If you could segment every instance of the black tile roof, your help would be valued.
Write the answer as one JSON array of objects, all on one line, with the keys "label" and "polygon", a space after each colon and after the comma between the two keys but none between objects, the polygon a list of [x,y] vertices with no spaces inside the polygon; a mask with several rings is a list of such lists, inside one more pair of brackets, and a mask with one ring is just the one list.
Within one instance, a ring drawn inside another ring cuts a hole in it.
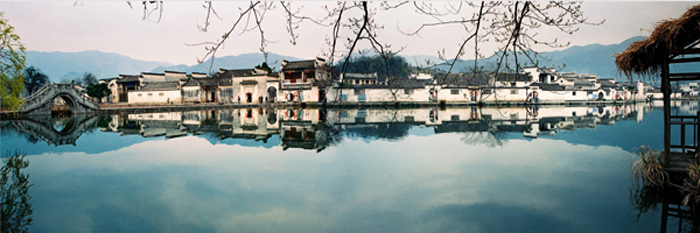
[{"label": "black tile roof", "polygon": [[305,60],[301,61],[288,61],[286,65],[284,67],[283,65],[282,71],[291,70],[307,69],[311,69],[315,68],[315,61],[317,60]]},{"label": "black tile roof", "polygon": [[538,83],[534,83],[529,86],[535,86],[539,87],[540,90],[551,91],[564,91],[565,89],[565,87],[558,84],[554,84]]},{"label": "black tile roof", "polygon": [[117,80],[117,83],[134,82],[138,82],[140,76],[138,75],[121,75],[119,76],[123,78],[121,78]]},{"label": "black tile roof", "polygon": [[178,90],[179,88],[179,82],[156,82],[152,83],[148,83],[143,86],[138,90],[135,91],[165,91]]},{"label": "black tile roof", "polygon": [[415,79],[398,79],[394,80],[391,80],[389,85],[393,87],[400,88],[424,88],[427,84],[432,82],[431,80]]},{"label": "black tile roof", "polygon": [[484,74],[475,74],[455,73],[447,75],[444,73],[438,73],[433,75],[433,77],[436,81],[437,84],[446,85],[455,85],[478,86],[483,86],[489,84],[489,80],[488,75]]},{"label": "black tile roof", "polygon": [[345,73],[343,77],[345,79],[376,79],[377,77],[376,73]]},{"label": "black tile roof", "polygon": [[527,82],[531,81],[531,77],[529,75],[522,73],[519,74],[515,73],[501,73],[496,76],[496,81],[501,82],[516,82],[518,81],[523,82]]}]

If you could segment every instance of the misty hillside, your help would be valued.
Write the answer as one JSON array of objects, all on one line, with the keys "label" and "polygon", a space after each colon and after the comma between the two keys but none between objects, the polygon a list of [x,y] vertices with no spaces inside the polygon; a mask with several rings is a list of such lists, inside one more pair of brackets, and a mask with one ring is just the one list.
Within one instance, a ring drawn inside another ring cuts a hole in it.
[{"label": "misty hillside", "polygon": [[[210,59],[209,59],[203,63],[191,66],[182,65],[172,66],[159,66],[149,71],[159,73],[165,71],[163,70],[186,72],[198,72],[209,73],[210,66],[215,73],[219,68],[230,69],[243,69],[252,68],[264,62],[264,57],[262,53],[249,53],[236,56],[215,57],[213,67]],[[268,65],[274,69],[279,70],[282,59],[290,61],[301,59],[272,53],[268,53]],[[311,58],[303,58],[306,59],[313,59]]]},{"label": "misty hillside", "polygon": [[[539,54],[543,57],[538,60],[540,67],[551,67],[553,66],[560,67],[564,64],[563,72],[593,73],[602,78],[615,78],[621,80],[626,79],[626,77],[620,77],[617,72],[617,69],[614,63],[615,58],[614,54],[622,52],[632,43],[639,40],[645,39],[646,37],[639,36],[630,38],[618,44],[605,45],[597,44],[593,44],[582,46],[573,46],[559,51],[545,52]],[[473,66],[475,60],[459,60],[452,71],[455,72],[468,72]],[[440,60],[435,56],[408,56],[407,61],[415,66],[415,60],[419,60],[419,64],[425,65],[425,59],[435,62]],[[479,60],[479,66],[485,66],[487,69],[496,63],[496,58],[493,56]],[[532,64],[524,57],[518,57],[522,67]],[[444,65],[436,67],[442,70],[447,70],[449,66]]]},{"label": "misty hillside", "polygon": [[26,62],[27,66],[34,66],[40,69],[44,74],[48,75],[51,81],[55,82],[59,82],[61,78],[65,76],[69,77],[80,76],[86,72],[92,72],[98,79],[114,77],[121,73],[137,73],[150,70],[158,66],[167,66],[172,65],[166,62],[152,62],[139,60],[115,53],[109,53],[97,51],[67,52],[49,52],[27,51],[26,54],[27,60]]},{"label": "misty hillside", "polygon": [[[161,72],[165,70],[187,72],[203,72],[208,73],[210,69],[210,59],[203,63],[191,66],[185,65],[175,65],[165,62],[155,62],[138,60],[120,54],[95,51],[71,52],[47,52],[27,51],[27,64],[35,66],[50,77],[51,81],[58,82],[64,77],[80,77],[85,72],[92,72],[98,79],[115,77],[119,74],[137,74],[143,72]],[[540,53],[545,58],[539,60],[539,65],[548,67],[565,65],[564,72],[594,73],[603,78],[615,78],[622,80],[626,78],[618,76],[613,54],[624,51],[632,42],[643,39],[645,37],[634,37],[617,44],[606,45],[596,44],[581,46],[573,46],[569,48],[557,51]],[[265,60],[261,53],[249,53],[236,56],[216,57],[212,69],[215,73],[219,68],[234,69],[252,68]],[[422,55],[403,56],[409,64],[414,65],[418,64],[425,65],[427,60],[434,62],[440,61],[436,56]],[[311,59],[309,58],[298,58],[271,53],[268,56],[269,66],[278,70],[283,59],[290,60]],[[453,72],[468,72],[473,65],[473,60],[459,60]],[[479,60],[479,65],[488,67],[495,63],[494,56]],[[447,66],[437,66],[437,68],[446,70]],[[524,57],[519,60],[525,61]]]}]

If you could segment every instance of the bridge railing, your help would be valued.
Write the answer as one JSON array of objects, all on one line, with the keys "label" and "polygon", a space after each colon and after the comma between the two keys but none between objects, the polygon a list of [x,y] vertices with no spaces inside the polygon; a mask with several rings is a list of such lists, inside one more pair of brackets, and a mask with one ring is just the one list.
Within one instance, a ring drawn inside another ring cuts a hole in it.
[{"label": "bridge railing", "polygon": [[38,90],[27,97],[25,97],[25,102],[23,107],[25,108],[37,102],[42,102],[41,98],[45,92],[46,92],[55,84],[51,83],[47,83]]},{"label": "bridge railing", "polygon": [[45,98],[53,98],[53,94],[46,95],[47,92],[52,91],[62,90],[69,91],[74,91],[73,93],[75,99],[80,102],[80,104],[91,106],[91,108],[99,108],[99,101],[95,98],[89,96],[85,93],[77,89],[74,84],[60,84],[52,83],[45,85],[37,91],[25,98],[25,103],[23,107],[26,109],[28,107],[32,107],[36,104],[42,104],[47,101],[51,101]]},{"label": "bridge railing", "polygon": [[47,83],[38,90],[33,93],[25,98],[25,99],[28,103],[29,101],[41,96],[41,95],[49,89],[53,84],[49,83]]}]

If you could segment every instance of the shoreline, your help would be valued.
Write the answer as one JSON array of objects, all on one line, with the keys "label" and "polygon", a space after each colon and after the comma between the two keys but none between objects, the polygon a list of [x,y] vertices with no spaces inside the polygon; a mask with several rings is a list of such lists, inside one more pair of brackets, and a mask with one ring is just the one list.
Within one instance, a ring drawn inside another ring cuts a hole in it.
[{"label": "shoreline", "polygon": [[[462,107],[489,106],[498,107],[521,106],[554,106],[558,105],[569,106],[610,105],[621,105],[633,103],[646,103],[647,101],[643,99],[639,100],[634,99],[625,101],[611,101],[607,100],[599,101],[588,101],[548,102],[539,102],[535,103],[527,102],[512,102],[508,101],[492,102],[385,102],[376,102],[360,103],[352,102],[321,104],[317,102],[305,103],[291,103],[241,104],[202,103],[196,104],[176,104],[154,105],[116,104],[100,104],[100,110],[89,114],[94,114],[98,115],[107,114],[136,113],[166,111],[182,111],[225,108],[232,108],[236,109],[241,108],[405,108],[428,107],[437,107],[441,108],[452,107]],[[19,117],[28,116],[26,113],[3,110],[0,114],[0,119],[14,119]],[[683,98],[673,100],[698,100],[698,98]]]}]

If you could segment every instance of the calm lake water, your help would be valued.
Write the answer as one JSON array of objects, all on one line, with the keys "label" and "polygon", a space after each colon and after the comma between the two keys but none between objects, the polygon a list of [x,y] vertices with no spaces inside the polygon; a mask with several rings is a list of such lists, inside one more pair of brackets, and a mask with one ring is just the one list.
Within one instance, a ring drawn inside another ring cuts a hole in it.
[{"label": "calm lake water", "polygon": [[[3,152],[19,150],[27,154],[29,181],[34,223],[28,228],[32,232],[659,232],[661,227],[661,207],[641,214],[633,208],[630,192],[633,182],[630,177],[631,157],[639,146],[648,145],[655,149],[663,148],[663,113],[659,105],[639,104],[619,106],[465,108],[373,109],[217,109],[202,111],[150,113],[64,119],[36,118],[19,121],[2,121],[1,147]],[[680,113],[695,114],[698,102],[679,102],[672,108]],[[670,217],[668,229],[678,231],[679,222]]]}]

